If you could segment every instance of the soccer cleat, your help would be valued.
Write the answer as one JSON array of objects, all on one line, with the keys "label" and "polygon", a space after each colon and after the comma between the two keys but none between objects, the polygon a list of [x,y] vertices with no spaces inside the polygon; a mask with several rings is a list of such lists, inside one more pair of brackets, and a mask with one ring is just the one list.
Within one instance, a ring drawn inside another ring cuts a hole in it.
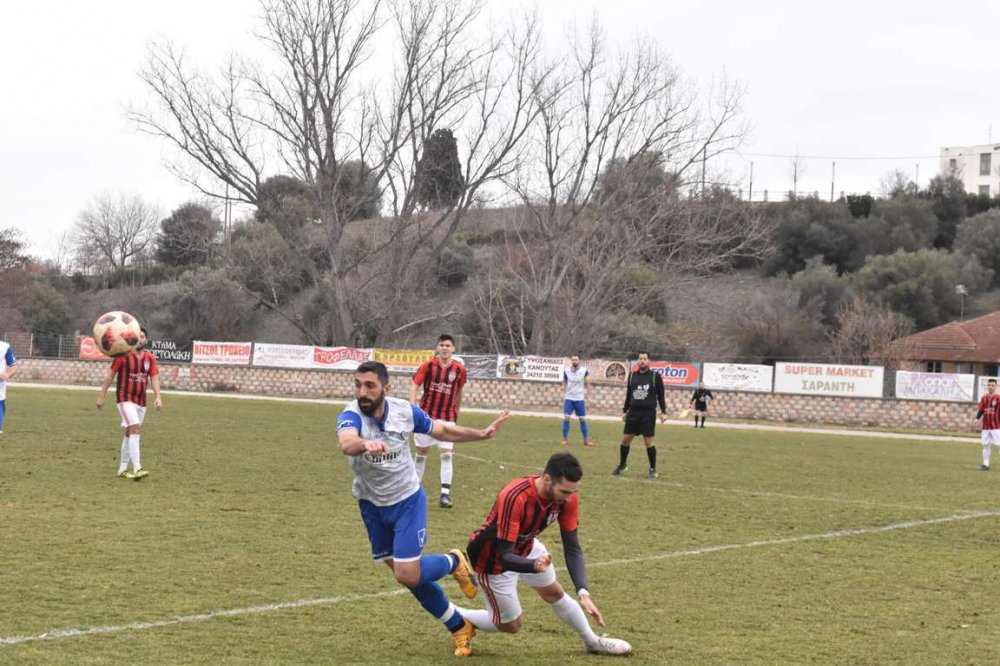
[{"label": "soccer cleat", "polygon": [[460,549],[452,549],[447,552],[456,558],[457,562],[455,569],[451,572],[453,577],[459,585],[464,595],[470,599],[475,597],[477,593],[477,584],[470,564],[465,552]]},{"label": "soccer cleat", "polygon": [[979,471],[989,471],[990,469],[991,468],[987,465],[984,464],[979,467]]},{"label": "soccer cleat", "polygon": [[453,508],[453,504],[450,498],[450,494],[441,494],[440,498],[439,503],[440,508],[448,509]]},{"label": "soccer cleat", "polygon": [[648,475],[649,480],[650,479],[656,479],[658,478],[658,474],[655,468],[650,468]]},{"label": "soccer cleat", "polygon": [[628,471],[628,465],[619,465],[613,470],[612,474],[615,476],[621,476],[624,472]]},{"label": "soccer cleat", "polygon": [[462,657],[472,656],[471,642],[475,635],[476,631],[474,626],[467,620],[463,620],[463,625],[457,630],[451,633],[451,638],[455,646],[454,655]]},{"label": "soccer cleat", "polygon": [[148,476],[149,472],[143,469],[135,470],[133,477],[137,482],[138,481]]},{"label": "soccer cleat", "polygon": [[131,480],[135,478],[135,476],[133,473],[126,471],[128,470],[124,470],[118,473],[118,477],[125,479]]},{"label": "soccer cleat", "polygon": [[561,445],[564,446],[568,446],[568,440],[567,438],[563,438],[561,441]]},{"label": "soccer cleat", "polygon": [[597,637],[596,641],[591,644],[587,645],[588,652],[596,654],[621,655],[626,655],[632,653],[632,646],[626,641],[619,639],[611,638],[603,635]]},{"label": "soccer cleat", "polygon": [[594,445],[594,443],[589,439],[585,439],[584,441],[584,445],[587,447],[593,447]]}]

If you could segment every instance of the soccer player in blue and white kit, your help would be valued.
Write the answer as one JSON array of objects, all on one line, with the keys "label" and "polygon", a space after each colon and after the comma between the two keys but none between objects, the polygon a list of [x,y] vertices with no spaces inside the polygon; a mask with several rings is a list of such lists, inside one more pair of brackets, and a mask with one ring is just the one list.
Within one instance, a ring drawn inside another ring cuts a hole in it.
[{"label": "soccer player in blue and white kit", "polygon": [[6,382],[14,376],[20,370],[12,348],[9,343],[0,340],[0,434],[2,434],[3,428],[3,422],[5,411],[6,387]]},{"label": "soccer player in blue and white kit", "polygon": [[561,385],[565,392],[564,397],[564,414],[562,446],[568,445],[568,438],[571,414],[575,413],[578,417],[585,446],[593,446],[589,436],[589,431],[586,419],[586,402],[588,398],[590,384],[589,371],[580,365],[580,359],[579,355],[572,355],[571,360],[571,366],[564,369],[564,375]]},{"label": "soccer player in blue and white kit", "polygon": [[426,610],[445,624],[451,634],[456,656],[470,656],[475,629],[448,599],[436,581],[449,573],[453,575],[467,597],[473,598],[477,591],[464,550],[455,548],[445,554],[421,555],[426,539],[427,500],[417,475],[409,447],[409,438],[412,433],[429,434],[439,441],[459,442],[484,440],[493,438],[510,413],[505,411],[483,431],[430,419],[422,409],[404,400],[387,396],[390,389],[387,367],[381,363],[369,361],[359,365],[355,372],[355,401],[347,405],[337,420],[337,434],[341,450],[349,458],[354,476],[352,493],[357,500],[371,545],[373,561],[386,561],[397,581],[408,588]]}]

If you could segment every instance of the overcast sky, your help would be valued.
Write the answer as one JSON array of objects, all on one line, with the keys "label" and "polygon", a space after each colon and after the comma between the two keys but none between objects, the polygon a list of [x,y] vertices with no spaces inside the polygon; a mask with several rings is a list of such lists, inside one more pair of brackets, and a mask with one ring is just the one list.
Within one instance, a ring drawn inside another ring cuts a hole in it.
[{"label": "overcast sky", "polygon": [[[833,160],[836,164],[836,191],[877,192],[881,178],[895,168],[925,183],[937,171],[940,147],[986,143],[1000,136],[1000,91],[995,31],[1000,22],[1000,2],[969,0],[947,3],[937,1],[843,0],[838,3],[735,0],[540,0],[541,16],[551,38],[559,38],[566,23],[597,17],[612,42],[626,48],[637,35],[653,37],[690,81],[704,88],[722,74],[747,86],[743,117],[753,128],[741,154],[730,159],[731,178],[745,187],[751,160],[754,164],[754,192],[791,190],[792,155],[802,156],[799,189],[829,196]],[[70,0],[5,4],[0,54],[0,196],[5,212],[0,228],[19,228],[36,256],[51,256],[57,236],[70,229],[79,212],[101,192],[135,192],[167,212],[197,195],[168,172],[163,163],[172,156],[164,142],[136,131],[124,115],[125,104],[147,100],[137,75],[149,40],[167,37],[188,50],[193,61],[211,69],[233,50],[250,47],[259,9],[253,0],[175,0],[159,3],[113,0],[86,3]],[[489,0],[497,9],[508,6],[499,0]]]}]

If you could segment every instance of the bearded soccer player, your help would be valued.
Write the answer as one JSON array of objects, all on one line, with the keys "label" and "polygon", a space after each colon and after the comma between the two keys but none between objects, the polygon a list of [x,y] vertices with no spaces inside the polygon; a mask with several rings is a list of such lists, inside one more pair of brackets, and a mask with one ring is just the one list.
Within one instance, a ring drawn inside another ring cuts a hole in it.
[{"label": "bearded soccer player", "polygon": [[477,592],[465,554],[460,548],[444,554],[421,555],[427,536],[427,500],[415,470],[409,447],[410,433],[429,434],[440,440],[460,442],[492,439],[510,413],[505,411],[483,431],[433,420],[420,408],[388,395],[390,387],[386,365],[369,360],[358,366],[354,375],[356,399],[345,407],[337,420],[337,436],[342,453],[348,457],[354,476],[352,494],[358,501],[361,516],[367,530],[373,560],[386,562],[398,582],[408,588],[424,609],[444,624],[451,634],[456,656],[470,656],[475,629],[447,598],[436,581],[449,573],[455,577],[466,596],[473,598]]},{"label": "bearded soccer player", "polygon": [[997,446],[1000,450],[1000,395],[996,394],[997,380],[990,378],[987,383],[987,392],[980,400],[976,421],[981,425],[982,460],[981,471],[990,471],[990,462],[991,444]]},{"label": "bearded soccer player", "polygon": [[[523,579],[548,603],[557,617],[577,632],[587,650],[592,653],[620,655],[631,653],[632,647],[626,641],[597,635],[591,628],[586,615],[591,615],[600,627],[606,626],[603,616],[591,598],[583,554],[577,534],[579,511],[579,488],[583,471],[577,459],[570,453],[557,453],[549,459],[542,474],[514,479],[501,490],[487,519],[470,537],[468,552],[488,604],[485,610],[461,610],[463,616],[480,631],[518,633],[523,625],[522,609],[517,593],[517,583]],[[537,537],[549,524],[559,523],[567,568],[576,590],[579,602],[568,596],[557,580],[551,554]]]},{"label": "bearded soccer player", "polygon": [[[419,367],[410,386],[409,399],[411,404],[417,405],[433,419],[455,425],[467,374],[465,367],[452,357],[455,348],[453,336],[443,333],[437,340],[436,357],[425,362]],[[432,435],[414,434],[416,453],[414,461],[418,477],[422,482],[430,446],[438,446],[440,450],[440,478],[441,486],[439,504],[440,508],[452,508],[451,491],[453,476],[453,442],[435,439]],[[416,398],[421,387],[423,391],[419,404]]]},{"label": "bearded soccer player", "polygon": [[[114,359],[102,384],[96,403],[98,410],[103,409],[108,391],[113,381],[117,378],[116,396],[118,409],[121,416],[121,426],[125,428],[125,435],[122,441],[118,476],[125,479],[141,480],[150,474],[140,466],[140,438],[147,404],[146,395],[148,386],[153,387],[155,408],[159,411],[162,407],[157,358],[144,348],[149,338],[145,327],[140,327],[141,332],[139,345],[130,353]],[[128,471],[129,461],[132,465],[132,472]]]}]

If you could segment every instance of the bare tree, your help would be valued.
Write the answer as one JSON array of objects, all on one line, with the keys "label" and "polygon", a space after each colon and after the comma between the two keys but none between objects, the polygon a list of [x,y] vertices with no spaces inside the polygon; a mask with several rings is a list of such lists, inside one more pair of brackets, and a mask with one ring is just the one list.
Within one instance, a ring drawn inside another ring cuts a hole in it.
[{"label": "bare tree", "polygon": [[24,252],[25,245],[21,238],[17,229],[13,228],[0,229],[0,271],[12,270],[21,267],[28,259]]},{"label": "bare tree", "polygon": [[828,336],[828,349],[830,360],[839,363],[864,365],[876,361],[887,363],[898,360],[898,353],[904,349],[891,343],[910,332],[911,326],[904,317],[860,295],[857,295],[838,309],[836,316],[837,326]]},{"label": "bare tree", "polygon": [[[654,46],[643,42],[616,59],[595,24],[585,35],[573,38],[571,50],[554,74],[534,90],[540,114],[529,135],[533,149],[505,180],[521,200],[524,212],[510,224],[506,262],[507,279],[493,284],[518,284],[513,302],[522,303],[527,311],[511,320],[525,323],[518,335],[528,338],[527,352],[566,351],[577,347],[581,335],[598,333],[575,325],[577,318],[553,316],[555,312],[597,312],[621,302],[647,303],[661,289],[661,277],[724,266],[729,256],[746,251],[764,238],[757,217],[752,224],[711,226],[723,218],[701,204],[678,198],[690,168],[737,146],[745,130],[738,120],[742,88],[725,84],[714,90],[705,109],[699,109],[697,97],[683,86],[676,70]],[[663,169],[664,176],[651,188],[649,179],[638,178],[632,190],[610,196],[601,189],[601,176],[610,165],[634,163]],[[693,242],[700,251],[691,256],[682,251]],[[490,298],[480,298],[479,303],[495,302]],[[642,266],[630,274],[638,259]]]},{"label": "bare tree", "polygon": [[[276,57],[277,66],[271,71],[234,57],[215,81],[188,66],[183,52],[166,43],[152,47],[142,77],[158,105],[157,112],[133,108],[129,114],[141,129],[174,144],[184,159],[173,165],[174,173],[211,197],[223,198],[226,186],[239,201],[256,205],[264,178],[277,172],[292,176],[309,185],[326,256],[319,262],[306,267],[330,318],[326,330],[301,329],[311,339],[321,342],[353,342],[366,322],[358,322],[349,297],[358,280],[357,265],[390,248],[393,253],[381,259],[387,266],[402,266],[414,243],[431,243],[434,252],[444,245],[484,185],[504,175],[530,120],[533,99],[529,90],[538,43],[533,19],[523,31],[492,39],[493,29],[483,33],[481,2],[420,0],[262,0],[264,23],[261,37]],[[465,190],[455,207],[430,219],[413,220],[420,176],[418,166],[426,138],[444,126],[465,138]],[[377,184],[391,205],[396,225],[365,253],[346,254],[345,228],[356,215],[357,198],[345,197],[340,183],[347,177]],[[377,37],[398,47],[390,81],[381,81],[368,63]],[[361,164],[362,174],[346,170],[347,164]],[[400,246],[394,241],[409,233],[409,245]],[[290,320],[303,320],[290,312]]]},{"label": "bare tree", "polygon": [[160,212],[136,194],[115,194],[105,193],[97,197],[80,213],[73,240],[79,263],[97,270],[115,270],[123,268],[150,249],[155,238]]}]

